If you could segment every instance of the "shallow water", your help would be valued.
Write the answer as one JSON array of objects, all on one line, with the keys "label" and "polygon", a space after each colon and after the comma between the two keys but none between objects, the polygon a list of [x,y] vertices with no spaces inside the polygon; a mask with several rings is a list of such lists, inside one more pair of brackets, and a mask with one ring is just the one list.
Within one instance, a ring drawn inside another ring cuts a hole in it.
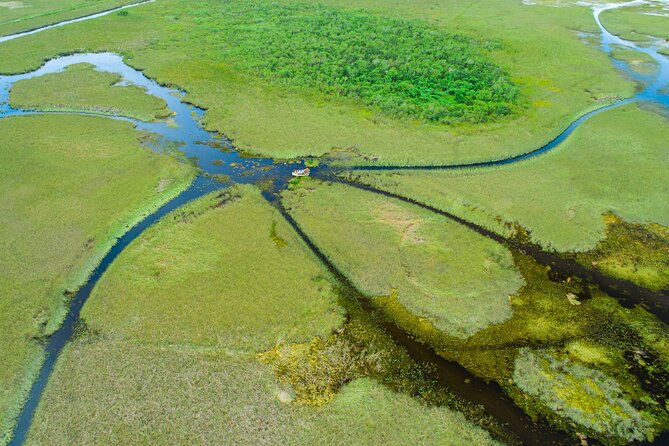
[{"label": "shallow water", "polygon": [[[121,85],[133,84],[144,87],[147,92],[163,99],[174,113],[170,121],[146,122],[119,116],[109,118],[131,122],[136,128],[161,136],[153,148],[159,150],[172,143],[202,169],[203,175],[197,178],[191,187],[134,227],[117,241],[75,296],[65,320],[60,329],[45,342],[46,359],[32,388],[15,429],[11,445],[21,445],[25,440],[42,393],[62,349],[74,334],[80,311],[94,286],[115,258],[134,240],[160,218],[191,200],[234,183],[272,182],[264,195],[278,206],[275,193],[286,187],[292,170],[304,165],[300,162],[277,162],[268,158],[244,156],[234,149],[232,142],[203,128],[201,119],[205,111],[184,102],[185,93],[158,84],[124,63],[121,57],[112,53],[89,53],[62,57],[51,60],[33,72],[11,76],[0,76],[0,118],[14,116],[45,113],[12,108],[9,103],[9,91],[16,81],[61,71],[71,64],[88,63],[101,70],[122,75]],[[482,405],[504,423],[526,444],[568,444],[571,440],[564,435],[554,432],[542,431],[498,388],[478,380],[458,365],[444,360],[427,347],[414,341],[395,326],[389,323],[386,328],[400,345],[404,346],[416,361],[429,363],[436,368],[437,380],[464,398]],[[669,58],[658,53],[655,46],[642,47],[614,36],[604,29],[598,19],[603,8],[594,11],[595,18],[602,29],[602,49],[610,54],[613,45],[621,45],[646,53],[658,62],[659,69],[657,73],[647,76],[639,75],[623,62],[613,61],[618,67],[644,86],[633,98],[618,102],[588,113],[574,122],[551,142],[533,151],[503,159],[477,163],[436,166],[408,166],[401,169],[446,169],[475,168],[516,163],[542,154],[555,148],[588,118],[612,107],[638,100],[651,101],[669,108],[669,97],[665,89],[669,83]],[[101,13],[52,25],[31,31],[0,38],[0,43],[47,29],[106,15],[118,10],[139,5],[147,1]],[[286,218],[341,282],[348,283],[345,277],[338,272],[284,211]],[[399,169],[396,167],[373,166],[358,166],[351,169]],[[231,182],[220,182],[206,175],[227,175]],[[328,172],[327,165],[313,171],[322,174]],[[660,441],[668,439],[665,434]],[[464,384],[466,378],[471,384]],[[95,113],[78,113],[84,115]]]}]

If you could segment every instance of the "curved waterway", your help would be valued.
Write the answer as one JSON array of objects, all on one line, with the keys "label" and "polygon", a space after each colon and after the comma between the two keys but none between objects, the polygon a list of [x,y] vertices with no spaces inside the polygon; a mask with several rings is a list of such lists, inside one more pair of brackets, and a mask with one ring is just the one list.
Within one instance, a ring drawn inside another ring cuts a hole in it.
[{"label": "curved waterway", "polygon": [[[73,336],[81,309],[98,281],[117,256],[149,227],[168,213],[196,198],[234,183],[263,184],[266,197],[278,208],[307,244],[343,284],[371,311],[366,300],[327,259],[282,207],[275,193],[286,187],[292,170],[304,165],[300,162],[278,162],[268,158],[252,157],[236,151],[231,142],[220,135],[205,130],[200,122],[205,111],[185,102],[183,92],[160,85],[124,63],[121,57],[112,53],[90,53],[73,55],[52,59],[33,72],[10,76],[0,76],[0,118],[46,113],[13,108],[9,102],[9,92],[15,82],[49,73],[60,72],[71,64],[86,63],[94,65],[98,70],[121,74],[123,83],[142,86],[151,94],[164,99],[174,114],[169,120],[146,122],[121,116],[107,116],[111,118],[131,122],[137,129],[153,133],[158,137],[152,144],[154,149],[159,151],[174,145],[203,171],[189,188],[132,228],[117,241],[73,298],[69,311],[60,329],[45,341],[46,358],[38,376],[32,387],[13,434],[11,445],[20,445],[24,443],[40,398],[62,349]],[[417,362],[434,366],[437,381],[464,399],[481,405],[492,415],[507,426],[510,432],[525,444],[572,444],[574,440],[563,434],[535,424],[496,386],[479,380],[457,364],[446,361],[437,355],[428,347],[413,340],[390,322],[383,326],[400,345],[404,346]],[[408,166],[401,169],[445,169],[476,168],[515,163],[540,155],[556,147],[588,118],[607,109],[636,100],[648,100],[669,107],[669,100],[666,89],[669,84],[669,59],[658,53],[656,46],[641,47],[612,35],[600,24],[599,13],[616,5],[595,9],[594,16],[602,31],[602,49],[608,53],[616,46],[620,45],[646,53],[658,62],[659,69],[655,75],[645,77],[637,74],[623,62],[615,61],[616,65],[645,86],[634,97],[593,111],[575,121],[551,142],[536,150],[508,158],[483,162],[437,166]],[[0,38],[2,42],[67,24],[95,18],[123,9],[155,1],[148,0],[29,31]],[[355,166],[350,169],[398,169],[401,167],[379,166]],[[328,172],[327,165],[313,171],[321,175]],[[95,115],[95,113],[74,113],[85,115]]]},{"label": "curved waterway", "polygon": [[102,17],[121,10],[131,8],[145,4],[155,2],[155,0],[146,0],[118,7],[80,17],[73,19],[67,20],[52,24],[43,26],[27,31],[5,36],[0,37],[0,43],[29,35],[35,34],[46,30],[67,25],[73,23],[80,22],[97,18]]},{"label": "curved waterway", "polygon": [[537,157],[554,149],[567,139],[581,124],[590,118],[604,111],[626,104],[637,101],[647,101],[669,109],[669,57],[659,53],[661,39],[655,39],[648,42],[638,43],[625,40],[609,32],[602,24],[600,18],[601,13],[607,10],[624,7],[645,4],[643,0],[627,3],[603,5],[593,8],[593,14],[596,22],[600,29],[601,49],[610,56],[615,48],[627,48],[650,56],[656,65],[656,70],[648,74],[643,74],[636,71],[626,62],[610,57],[613,64],[627,76],[638,82],[641,88],[633,97],[618,101],[596,109],[585,114],[574,121],[556,137],[544,145],[531,151],[508,157],[477,162],[437,165],[391,166],[373,165],[354,166],[347,168],[353,170],[450,170],[483,168],[504,166]]}]

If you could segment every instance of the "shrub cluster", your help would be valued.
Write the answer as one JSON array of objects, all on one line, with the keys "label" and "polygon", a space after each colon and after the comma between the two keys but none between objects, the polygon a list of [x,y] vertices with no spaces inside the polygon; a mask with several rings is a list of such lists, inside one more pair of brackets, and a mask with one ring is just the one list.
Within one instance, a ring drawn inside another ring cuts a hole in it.
[{"label": "shrub cluster", "polygon": [[353,98],[393,116],[416,118],[438,123],[480,122],[511,113],[519,91],[499,67],[489,61],[483,52],[493,44],[437,30],[422,22],[386,18],[359,11],[352,11],[317,5],[275,3],[266,0],[222,2],[218,10],[192,8],[190,12],[206,40],[220,49],[224,58],[235,63],[239,68],[256,73],[262,77],[292,87],[315,88],[329,95]]}]

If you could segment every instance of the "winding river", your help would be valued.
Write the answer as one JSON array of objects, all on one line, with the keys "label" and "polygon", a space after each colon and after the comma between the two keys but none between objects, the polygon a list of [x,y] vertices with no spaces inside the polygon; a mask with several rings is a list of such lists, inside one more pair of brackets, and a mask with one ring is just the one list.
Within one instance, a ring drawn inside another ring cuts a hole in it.
[{"label": "winding river", "polygon": [[[166,214],[203,195],[235,183],[255,184],[262,182],[265,188],[264,196],[278,208],[307,244],[333,273],[338,280],[366,306],[366,300],[331,263],[285,211],[277,197],[277,192],[286,187],[292,170],[303,166],[303,162],[277,162],[273,159],[247,156],[236,151],[231,142],[221,135],[204,130],[201,119],[205,111],[185,102],[183,92],[160,85],[126,64],[120,56],[112,53],[89,53],[71,55],[50,60],[34,72],[0,77],[0,118],[47,113],[13,108],[9,102],[9,93],[14,82],[60,71],[73,64],[82,63],[92,64],[98,70],[120,74],[124,83],[141,86],[149,93],[163,99],[173,113],[171,121],[145,122],[121,116],[107,117],[130,122],[139,130],[153,133],[159,136],[154,148],[159,151],[168,144],[176,144],[181,152],[196,163],[202,172],[188,189],[156,211],[119,238],[75,295],[68,313],[60,329],[45,342],[46,358],[21,413],[10,444],[19,446],[24,443],[41,396],[60,353],[72,336],[82,308],[97,282],[117,256],[135,239]],[[480,405],[509,428],[511,432],[525,444],[571,444],[572,440],[557,432],[539,428],[495,385],[482,382],[458,365],[444,360],[427,347],[416,342],[390,322],[383,326],[411,355],[417,362],[434,365],[436,381],[452,390],[454,394]],[[593,8],[594,17],[601,30],[601,48],[608,53],[618,45],[646,53],[656,61],[659,69],[653,75],[643,76],[636,73],[625,62],[613,61],[617,66],[644,86],[634,97],[608,105],[583,115],[547,144],[533,151],[497,160],[437,166],[354,166],[349,169],[454,169],[477,168],[516,163],[542,154],[556,147],[588,118],[607,109],[634,101],[651,101],[669,108],[669,58],[658,53],[657,44],[643,46],[615,37],[602,26],[599,16],[605,10],[639,3],[634,2]],[[126,8],[136,7],[156,0],[150,0],[0,38],[3,42],[71,23],[92,19]],[[328,177],[333,171],[325,165],[313,171],[317,176]],[[449,215],[462,223],[479,230],[468,222]],[[90,116],[96,113],[78,113]]]}]

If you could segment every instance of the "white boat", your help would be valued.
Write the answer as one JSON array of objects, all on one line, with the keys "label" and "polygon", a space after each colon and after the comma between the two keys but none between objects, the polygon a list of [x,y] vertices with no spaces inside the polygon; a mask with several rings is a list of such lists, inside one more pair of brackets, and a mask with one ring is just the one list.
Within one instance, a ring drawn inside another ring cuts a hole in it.
[{"label": "white boat", "polygon": [[302,177],[309,176],[310,174],[310,169],[308,168],[304,168],[306,169],[301,169],[295,170],[292,172],[292,176],[297,177]]}]

